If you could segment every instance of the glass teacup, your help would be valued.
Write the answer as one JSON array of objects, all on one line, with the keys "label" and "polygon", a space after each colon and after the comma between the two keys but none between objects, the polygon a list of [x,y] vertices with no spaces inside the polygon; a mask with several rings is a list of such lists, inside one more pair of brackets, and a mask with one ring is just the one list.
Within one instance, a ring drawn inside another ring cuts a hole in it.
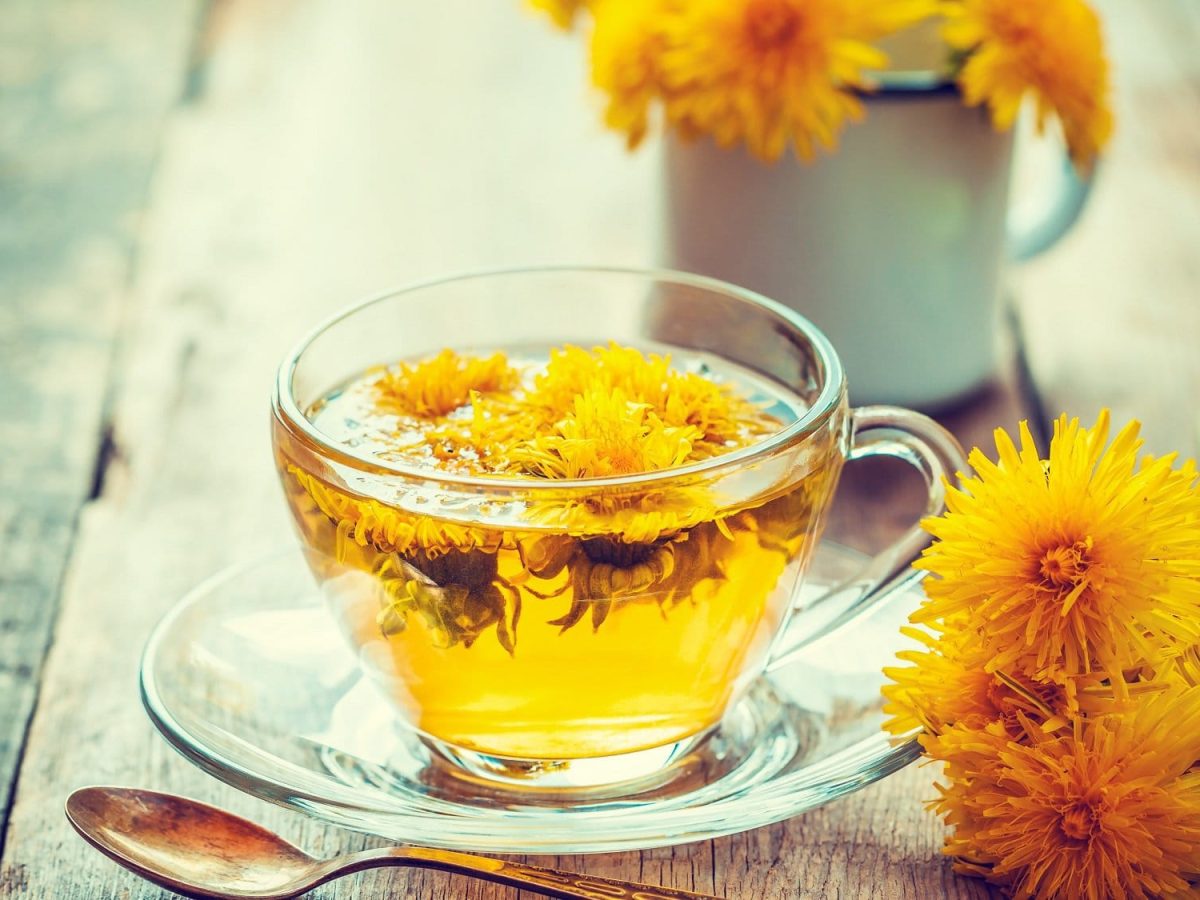
[{"label": "glass teacup", "polygon": [[[598,269],[538,269],[468,275],[396,291],[355,306],[318,327],[283,361],[274,394],[273,432],[277,465],[309,564],[365,671],[395,706],[401,718],[446,760],[476,775],[510,783],[591,786],[646,777],[703,740],[769,664],[850,620],[854,611],[883,597],[924,543],[919,529],[911,532],[870,568],[849,608],[819,624],[792,613],[844,461],[872,454],[900,455],[922,470],[930,487],[930,512],[941,511],[941,481],[962,463],[955,443],[935,423],[909,411],[878,408],[850,411],[838,356],[818,330],[791,310],[733,286],[685,274]],[[744,447],[675,468],[623,476],[571,480],[465,474],[387,461],[319,428],[313,412],[350,380],[375,367],[433,356],[446,348],[480,355],[499,350],[534,359],[563,344],[590,347],[611,342],[673,357],[674,363],[734,381],[779,419],[779,428]]]}]

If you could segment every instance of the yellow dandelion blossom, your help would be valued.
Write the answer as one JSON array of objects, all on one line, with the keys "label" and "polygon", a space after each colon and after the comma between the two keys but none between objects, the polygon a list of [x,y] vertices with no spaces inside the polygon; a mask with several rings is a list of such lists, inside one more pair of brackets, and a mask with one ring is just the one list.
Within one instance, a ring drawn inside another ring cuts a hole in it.
[{"label": "yellow dandelion blossom", "polygon": [[1192,769],[1197,754],[1195,736],[1200,728],[1200,688],[1149,697],[1131,712],[1079,721],[1073,734],[1051,735],[1027,722],[1023,742],[1014,741],[999,727],[976,730],[957,728],[927,742],[930,755],[946,762],[950,780],[933,806],[953,829],[944,852],[960,859],[959,870],[1004,886],[1017,898],[1143,898],[1168,896],[1189,891],[1188,881],[1200,874],[1200,772]]},{"label": "yellow dandelion blossom", "polygon": [[845,122],[863,117],[863,106],[853,91],[870,87],[869,71],[884,67],[887,57],[870,42],[928,16],[936,6],[924,0],[693,0],[666,17],[662,25],[666,44],[660,60],[667,120],[686,135],[711,134],[722,147],[745,143],[751,152],[767,161],[780,158],[790,143],[801,158],[812,158],[818,145],[832,149]]},{"label": "yellow dandelion blossom", "polygon": [[594,27],[591,40],[591,67],[593,84],[607,96],[605,123],[611,128],[626,135],[628,149],[635,149],[647,134],[651,106],[662,91],[659,61],[664,44],[661,26],[664,14],[676,0],[599,0],[594,7]]},{"label": "yellow dandelion blossom", "polygon": [[651,354],[613,343],[590,351],[569,345],[552,352],[546,370],[535,379],[534,390],[527,399],[528,404],[542,409],[546,418],[552,421],[571,409],[576,397],[592,391],[609,392],[620,389],[630,402],[643,404],[669,428],[693,428],[698,434],[693,438],[692,459],[705,458],[751,442],[755,437],[778,427],[779,421],[734,392],[732,388],[696,372],[672,369],[670,357]]},{"label": "yellow dandelion blossom", "polygon": [[510,367],[504,354],[498,353],[486,358],[460,355],[446,348],[435,357],[416,364],[401,363],[396,368],[385,370],[375,383],[382,409],[425,418],[442,417],[465,405],[473,392],[490,393],[512,389],[517,381],[517,373]]},{"label": "yellow dandelion blossom", "polygon": [[924,524],[936,540],[917,565],[938,577],[926,581],[927,600],[911,620],[938,628],[941,623],[966,620],[977,637],[987,670],[1021,673],[1046,682],[1096,671],[1110,676],[1119,688],[1123,683],[1122,670],[1137,666],[1161,644],[1188,646],[1200,642],[1200,505],[1194,464],[1174,468],[1174,457],[1148,458],[1138,465],[1138,423],[1131,422],[1108,444],[1109,416],[1106,410],[1091,430],[1064,416],[1057,421],[1047,463],[1042,460],[1026,424],[1022,424],[1020,450],[1003,430],[996,431],[997,463],[976,449],[969,458],[976,474],[948,491],[947,514]]},{"label": "yellow dandelion blossom", "polygon": [[352,545],[371,547],[384,552],[412,553],[418,551],[429,557],[436,557],[451,551],[466,552],[476,550],[494,553],[511,538],[505,532],[463,525],[445,519],[407,514],[372,499],[355,497],[333,487],[293,464],[289,464],[286,469],[298,486],[310,496],[313,506],[331,522],[336,530],[335,557],[340,561],[354,552]]},{"label": "yellow dandelion blossom", "polygon": [[897,658],[910,665],[884,668],[884,675],[891,681],[882,689],[885,698],[884,713],[890,716],[884,727],[893,734],[904,735],[919,727],[938,735],[954,724],[978,729],[998,722],[1008,734],[1020,732],[1019,716],[1039,724],[1046,732],[1064,728],[1079,709],[1081,688],[1102,697],[1085,697],[1084,702],[1090,708],[1102,708],[1103,696],[1112,692],[1101,688],[1099,676],[1066,679],[1061,683],[1036,681],[1022,674],[987,670],[971,633],[954,632],[952,637],[937,638],[920,629],[906,628],[902,632],[924,648],[901,651]]},{"label": "yellow dandelion blossom", "polygon": [[559,27],[565,30],[572,28],[579,14],[589,6],[588,0],[527,0],[529,7],[536,11],[546,15]]},{"label": "yellow dandelion blossom", "polygon": [[552,350],[544,372],[536,377],[529,403],[546,409],[553,415],[561,415],[571,410],[576,397],[591,390],[608,390],[619,388],[633,401],[654,406],[665,389],[672,374],[669,358],[655,354],[644,354],[636,348],[626,347],[614,342],[606,346],[595,347],[589,350],[571,344]]},{"label": "yellow dandelion blossom", "polygon": [[1110,79],[1099,18],[1084,0],[953,0],[943,5],[948,19],[943,32],[950,46],[968,54],[958,80],[970,105],[987,104],[998,129],[1012,128],[1023,100],[1030,96],[1036,103],[1039,128],[1052,116],[1058,117],[1074,160],[1087,165],[1109,140],[1114,125],[1109,105]]},{"label": "yellow dandelion blossom", "polygon": [[[747,444],[779,427],[779,420],[728,384],[710,379],[702,372],[673,370],[670,358],[614,344],[589,350],[569,345],[551,350],[547,364],[538,375],[530,364],[510,364],[501,352],[485,358],[458,354],[448,349],[419,363],[402,363],[383,371],[366,384],[371,412],[400,417],[387,425],[395,431],[378,455],[388,460],[436,466],[446,471],[493,475],[529,475],[531,436],[551,437],[551,445],[566,439],[555,430],[560,422],[578,431],[581,420],[597,426],[595,410],[577,415],[576,403],[582,395],[620,391],[626,402],[644,409],[638,422],[650,427],[651,445],[643,450],[654,472],[664,436],[687,436],[687,455],[671,464],[699,461]],[[615,456],[625,452],[616,444],[625,432],[600,428],[597,439],[607,434],[616,467],[599,465],[615,474],[634,474]],[[565,477],[554,464],[537,469],[540,477]],[[584,442],[577,433],[565,446],[580,448]],[[608,410],[612,405],[611,396],[598,402]],[[674,460],[674,443],[667,454]]]},{"label": "yellow dandelion blossom", "polygon": [[736,395],[729,386],[715,382],[698,374],[671,371],[658,394],[646,398],[668,426],[694,428],[700,433],[692,452],[695,458],[717,455],[733,448],[748,445],[757,437],[779,428],[779,421],[744,398]]},{"label": "yellow dandelion blossom", "polygon": [[698,433],[693,427],[668,427],[644,404],[632,402],[621,389],[606,390],[594,388],[576,398],[571,413],[555,424],[552,433],[536,436],[510,454],[531,473],[543,477],[573,479],[643,473],[679,466],[687,460]]},{"label": "yellow dandelion blossom", "polygon": [[651,544],[665,537],[671,537],[705,522],[716,520],[719,528],[722,524],[712,493],[707,487],[685,487],[681,486],[630,493],[596,493],[580,500],[546,500],[530,507],[526,515],[530,523],[575,537],[610,536],[631,544]]}]

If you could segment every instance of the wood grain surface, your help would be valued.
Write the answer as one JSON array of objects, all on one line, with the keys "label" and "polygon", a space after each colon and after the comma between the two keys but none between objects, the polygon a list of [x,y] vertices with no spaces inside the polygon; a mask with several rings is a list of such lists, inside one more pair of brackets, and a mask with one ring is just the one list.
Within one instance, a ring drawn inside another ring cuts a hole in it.
[{"label": "wood grain surface", "polygon": [[[50,4],[17,2],[19,24],[43,44],[22,70],[47,80],[100,59],[117,68],[113,117],[95,129],[85,115],[30,95],[31,116],[59,117],[59,125],[5,126],[0,191],[26,190],[11,161],[46,171],[47,193],[0,207],[4,296],[0,297],[0,535],[0,798],[12,771],[17,785],[0,862],[0,895],[31,898],[162,897],[163,893],[115,867],[73,835],[60,810],[69,790],[88,783],[132,784],[185,793],[247,814],[321,856],[375,843],[269,805],[209,780],[168,749],[144,716],[135,690],[138,655],[150,628],[184,591],[208,573],[277,545],[288,528],[270,460],[266,397],[274,365],[297,336],[319,317],[389,284],[483,266],[567,262],[645,265],[653,260],[656,153],[629,156],[598,126],[577,43],[558,38],[511,3],[396,4],[393,0],[215,0],[202,7],[119,0]],[[1123,129],[1086,220],[1062,248],[1017,276],[1021,364],[991,392],[945,418],[966,443],[987,442],[990,430],[1043,408],[1091,411],[1101,400],[1144,416],[1155,440],[1184,450],[1195,425],[1199,213],[1197,72],[1182,29],[1196,24],[1186,0],[1134,7],[1113,1],[1110,30],[1121,58]],[[807,897],[985,897],[980,883],[956,877],[939,857],[942,825],[924,811],[934,773],[912,766],[879,784],[789,822],[720,840],[642,853],[529,858],[535,863],[755,900]],[[917,494],[884,465],[852,475],[834,522],[839,537],[870,549],[896,531]],[[436,874],[400,871],[365,874],[324,888],[315,896],[510,899],[518,892]],[[105,133],[131,174],[119,197],[99,202],[83,191],[108,192],[101,151],[84,152]],[[148,211],[129,225],[153,162]],[[14,64],[3,56],[5,96]]]},{"label": "wood grain surface", "polygon": [[176,98],[174,70],[181,69],[193,22],[186,3],[124,2],[108,10],[87,2],[60,2],[51,9],[39,0],[19,0],[5,5],[0,26],[0,823],[7,820],[10,797],[56,613],[63,574],[73,547],[79,509],[99,487],[99,469],[113,452],[103,421],[112,381],[112,360],[135,253],[139,211],[145,199],[166,113]]}]

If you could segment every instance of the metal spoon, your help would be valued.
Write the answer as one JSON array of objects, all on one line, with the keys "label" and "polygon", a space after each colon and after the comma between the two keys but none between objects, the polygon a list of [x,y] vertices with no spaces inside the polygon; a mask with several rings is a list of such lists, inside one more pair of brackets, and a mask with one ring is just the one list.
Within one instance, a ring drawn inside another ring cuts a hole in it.
[{"label": "metal spoon", "polygon": [[250,900],[279,900],[294,897],[340,876],[375,867],[408,866],[452,872],[521,888],[551,897],[596,900],[717,900],[709,895],[557,871],[458,852],[407,846],[370,850],[326,860],[315,859],[267,829],[225,811],[182,797],[135,788],[89,787],[74,791],[66,801],[66,816],[82,837],[110,858],[156,884],[190,897]]}]

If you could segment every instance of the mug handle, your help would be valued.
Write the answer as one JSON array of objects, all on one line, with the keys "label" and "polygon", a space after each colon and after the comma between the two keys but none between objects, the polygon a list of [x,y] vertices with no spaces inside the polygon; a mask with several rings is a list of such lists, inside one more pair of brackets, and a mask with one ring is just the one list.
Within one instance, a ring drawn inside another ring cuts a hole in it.
[{"label": "mug handle", "polygon": [[[898,594],[911,589],[924,575],[911,566],[933,539],[918,523],[882,552],[871,559],[861,572],[821,596],[793,609],[792,617],[772,652],[767,670],[789,664],[797,654],[819,640],[846,626]],[[907,409],[885,406],[866,406],[851,411],[851,447],[846,459],[847,463],[875,456],[894,457],[908,463],[922,473],[929,495],[923,516],[939,516],[946,511],[946,484],[968,465],[959,443],[949,432],[929,417]],[[812,613],[824,610],[824,620],[814,625]]]},{"label": "mug handle", "polygon": [[1010,211],[1007,224],[1007,249],[1009,260],[1024,262],[1046,251],[1060,240],[1077,222],[1085,207],[1095,179],[1096,163],[1081,175],[1065,151],[1061,157],[1061,169],[1056,190],[1040,195],[1045,198],[1042,202],[1015,204]]}]

